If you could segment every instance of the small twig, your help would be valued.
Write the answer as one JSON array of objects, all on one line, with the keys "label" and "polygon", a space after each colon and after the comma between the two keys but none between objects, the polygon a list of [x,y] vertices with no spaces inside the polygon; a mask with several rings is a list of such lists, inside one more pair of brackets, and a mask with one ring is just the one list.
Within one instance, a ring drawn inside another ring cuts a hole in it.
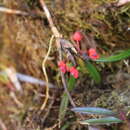
[{"label": "small twig", "polygon": [[0,12],[8,14],[15,15],[27,16],[28,17],[29,16],[33,18],[39,19],[43,18],[41,16],[35,13],[23,11],[14,9],[12,9],[0,6]]},{"label": "small twig", "polygon": [[21,15],[28,16],[30,14],[28,13],[27,12],[18,10],[6,8],[7,7],[0,7],[0,12],[7,13],[8,14],[12,14]]},{"label": "small twig", "polygon": [[45,0],[39,0],[44,11],[47,18],[52,31],[55,37],[58,38],[62,37],[62,36],[58,31],[56,27],[55,27],[52,19],[49,11],[44,1]]},{"label": "small twig", "polygon": [[46,96],[44,102],[41,107],[40,109],[43,110],[45,107],[47,103],[49,96],[49,83],[47,74],[45,65],[51,50],[52,44],[54,37],[54,36],[53,34],[50,40],[49,47],[49,48],[45,58],[44,59],[42,63],[42,67],[44,75],[45,75],[46,85]]}]

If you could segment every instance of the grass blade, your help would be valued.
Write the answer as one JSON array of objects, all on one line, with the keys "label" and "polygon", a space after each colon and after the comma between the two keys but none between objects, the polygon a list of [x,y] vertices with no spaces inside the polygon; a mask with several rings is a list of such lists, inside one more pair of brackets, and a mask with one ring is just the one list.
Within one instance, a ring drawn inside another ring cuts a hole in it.
[{"label": "grass blade", "polygon": [[97,70],[93,64],[91,64],[89,61],[85,62],[86,66],[86,67],[91,76],[95,81],[96,83],[100,83],[101,79],[99,72]]},{"label": "grass blade", "polygon": [[110,115],[108,116],[113,115],[117,114],[115,113],[110,110],[104,108],[94,107],[77,107],[70,109],[75,112],[78,112],[84,114],[92,114],[101,115],[105,115],[107,116]]},{"label": "grass blade", "polygon": [[123,59],[125,59],[129,57],[130,57],[130,49],[128,50],[126,50],[119,53],[115,55],[110,56],[105,58],[104,56],[104,58],[100,58],[94,61],[101,62],[114,62],[119,61]]},{"label": "grass blade", "polygon": [[80,122],[81,124],[94,125],[103,125],[108,124],[119,123],[123,122],[123,121],[115,117],[104,117],[106,118],[92,119],[81,121]]},{"label": "grass blade", "polygon": [[66,93],[64,92],[62,96],[61,102],[60,105],[59,115],[59,119],[62,120],[64,119],[67,109],[68,103],[69,103],[69,99]]},{"label": "grass blade", "polygon": [[[62,120],[64,119],[67,109],[69,103],[69,99],[66,93],[64,92],[62,96],[60,107],[59,114],[59,119]],[[75,78],[71,76],[68,82],[68,91],[72,91],[75,85],[76,79]]]}]

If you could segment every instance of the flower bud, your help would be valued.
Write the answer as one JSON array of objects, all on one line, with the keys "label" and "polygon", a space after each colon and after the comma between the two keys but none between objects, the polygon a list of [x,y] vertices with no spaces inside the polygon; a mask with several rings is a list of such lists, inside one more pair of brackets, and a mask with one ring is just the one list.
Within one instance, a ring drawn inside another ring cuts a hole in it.
[{"label": "flower bud", "polygon": [[83,38],[83,36],[81,32],[78,31],[74,33],[72,37],[73,40],[77,42],[80,42]]},{"label": "flower bud", "polygon": [[74,67],[71,67],[69,71],[70,71],[71,75],[75,76],[73,77],[77,79],[79,75],[79,74],[78,70]]},{"label": "flower bud", "polygon": [[94,48],[90,48],[88,51],[88,54],[91,59],[95,60],[99,58],[100,56],[99,55]]}]

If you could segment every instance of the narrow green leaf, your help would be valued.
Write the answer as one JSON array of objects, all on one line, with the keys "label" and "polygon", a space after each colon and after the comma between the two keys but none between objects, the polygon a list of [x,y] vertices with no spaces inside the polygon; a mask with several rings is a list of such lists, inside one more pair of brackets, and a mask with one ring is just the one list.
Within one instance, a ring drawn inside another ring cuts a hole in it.
[{"label": "narrow green leaf", "polygon": [[67,109],[68,103],[69,103],[69,99],[66,93],[64,92],[62,96],[61,103],[60,104],[59,115],[59,119],[62,120],[64,119]]},{"label": "narrow green leaf", "polygon": [[104,56],[104,58],[100,58],[94,61],[101,62],[115,62],[126,58],[130,57],[130,49],[128,50],[123,51],[118,54],[110,56],[105,58]]},{"label": "narrow green leaf", "polygon": [[110,110],[104,108],[94,107],[77,107],[70,109],[75,112],[78,112],[84,114],[90,114],[103,115],[108,115],[106,116],[110,115],[108,116],[113,115],[117,114],[115,113]]},{"label": "narrow green leaf", "polygon": [[68,129],[68,128],[71,124],[71,122],[69,121],[64,124],[63,125],[61,128],[61,130],[65,130]]},{"label": "narrow green leaf", "polygon": [[99,73],[95,67],[96,66],[92,65],[88,60],[86,63],[85,61],[86,67],[91,76],[96,82],[97,83],[99,83],[101,80],[101,78]]},{"label": "narrow green leaf", "polygon": [[[59,114],[59,119],[62,120],[64,119],[67,109],[68,103],[69,105],[69,100],[68,95],[64,92],[62,96],[60,107]],[[76,80],[73,76],[71,76],[68,81],[68,91],[72,91],[74,88]]]},{"label": "narrow green leaf", "polygon": [[71,91],[73,90],[76,82],[76,79],[72,76],[71,75],[68,81],[68,90]]},{"label": "narrow green leaf", "polygon": [[94,125],[103,125],[108,124],[119,123],[123,122],[123,121],[115,117],[104,117],[106,118],[92,119],[81,121],[80,122],[81,124]]}]

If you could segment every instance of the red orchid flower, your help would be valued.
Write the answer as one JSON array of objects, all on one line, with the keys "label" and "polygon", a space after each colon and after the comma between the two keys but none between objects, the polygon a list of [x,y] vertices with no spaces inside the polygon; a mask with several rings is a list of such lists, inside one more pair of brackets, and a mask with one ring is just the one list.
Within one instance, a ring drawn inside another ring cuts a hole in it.
[{"label": "red orchid flower", "polygon": [[73,74],[74,78],[76,78],[77,79],[79,75],[79,74],[78,70],[74,67],[71,67],[69,70],[72,76]]},{"label": "red orchid flower", "polygon": [[79,74],[78,70],[74,67],[72,66],[73,67],[68,67],[64,61],[60,61],[59,60],[58,65],[61,71],[65,74],[67,72],[71,72],[69,73],[75,77],[73,78],[78,78]]},{"label": "red orchid flower", "polygon": [[88,54],[91,59],[95,60],[99,58],[100,57],[98,53],[97,54],[96,49],[92,48],[91,47],[88,51]]},{"label": "red orchid flower", "polygon": [[59,61],[58,64],[59,67],[62,72],[65,73],[67,72],[68,68],[65,62],[63,61]]}]

